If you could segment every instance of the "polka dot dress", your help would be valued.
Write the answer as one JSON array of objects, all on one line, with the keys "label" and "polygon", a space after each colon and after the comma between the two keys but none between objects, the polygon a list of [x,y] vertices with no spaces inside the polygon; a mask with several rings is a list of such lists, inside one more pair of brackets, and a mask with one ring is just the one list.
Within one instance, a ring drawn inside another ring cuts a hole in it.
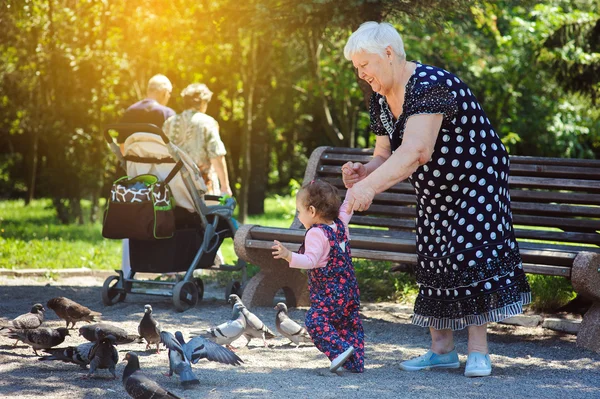
[{"label": "polka dot dress", "polygon": [[416,241],[418,261],[415,271],[419,288],[413,323],[425,327],[458,330],[468,326],[499,321],[522,312],[522,306],[530,302],[531,296],[514,233],[508,188],[509,160],[506,150],[482,108],[468,86],[454,75],[442,69],[418,63],[417,67],[407,84],[403,111],[398,120],[394,119],[384,97],[375,92],[371,99],[371,128],[376,134],[389,136],[393,152],[401,145],[406,121],[412,116],[422,114],[443,114],[443,121],[431,160],[417,169],[409,179],[415,190],[417,198]]}]

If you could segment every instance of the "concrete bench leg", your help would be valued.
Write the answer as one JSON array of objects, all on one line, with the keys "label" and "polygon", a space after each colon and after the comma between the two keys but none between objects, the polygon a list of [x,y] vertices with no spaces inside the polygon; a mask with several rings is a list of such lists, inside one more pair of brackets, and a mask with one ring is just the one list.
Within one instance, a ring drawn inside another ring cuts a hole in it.
[{"label": "concrete bench leg", "polygon": [[594,301],[593,305],[585,314],[579,331],[577,337],[577,345],[584,348],[600,353],[600,273],[599,269],[600,265],[600,253],[582,252],[577,255],[573,265],[571,278],[573,287],[577,293]]},{"label": "concrete bench leg", "polygon": [[242,299],[245,305],[250,307],[263,306],[274,306],[274,298],[277,292],[282,289],[286,297],[285,301],[288,307],[309,306],[306,276],[297,270],[292,270],[287,273],[279,273],[261,271],[249,281],[244,290]]},{"label": "concrete bench leg", "polygon": [[251,230],[254,225],[243,225],[238,230],[234,238],[235,251],[239,258],[260,267],[261,271],[249,281],[244,288],[242,300],[247,307],[266,306],[274,306],[274,296],[282,288],[286,298],[287,307],[310,306],[307,282],[307,276],[299,270],[290,268],[286,260],[274,260],[270,250],[251,248],[246,248],[246,241],[251,239]]}]

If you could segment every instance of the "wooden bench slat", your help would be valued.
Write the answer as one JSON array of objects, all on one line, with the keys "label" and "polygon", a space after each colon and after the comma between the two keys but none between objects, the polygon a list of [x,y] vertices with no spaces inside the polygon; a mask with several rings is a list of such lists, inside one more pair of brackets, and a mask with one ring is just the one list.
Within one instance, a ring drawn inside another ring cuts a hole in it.
[{"label": "wooden bench slat", "polygon": [[[517,156],[509,156],[511,164],[523,164],[546,165],[574,166],[591,167],[600,167],[600,160],[590,159],[563,158],[547,157]],[[373,156],[374,148],[356,148],[330,147],[324,152],[324,156],[329,154],[336,155],[340,154],[349,155],[364,155]]]},{"label": "wooden bench slat", "polygon": [[[560,217],[565,216],[578,216],[600,218],[600,207],[596,207],[565,204],[546,204],[523,202],[511,200],[511,208],[514,213],[525,213],[529,215],[540,214],[556,215]],[[375,196],[373,204],[378,205],[382,203],[392,206],[416,206],[416,196],[413,194],[405,194],[384,192]],[[341,198],[344,198],[347,190],[341,189],[339,190]]]},{"label": "wooden bench slat", "polygon": [[[597,167],[591,167],[586,163],[576,164],[579,166],[573,166],[570,162],[566,162],[558,164],[548,163],[550,164],[522,163],[511,158],[511,164],[510,168],[512,176],[522,176],[564,178],[571,178],[580,179],[585,178],[595,180],[600,180],[600,169]],[[340,172],[340,167],[348,161],[356,162],[367,163],[372,159],[372,155],[368,154],[359,155],[353,154],[335,154],[325,153],[321,159],[321,164],[323,169],[319,169],[324,173],[330,173],[334,171]]]},{"label": "wooden bench slat", "polygon": [[540,216],[530,216],[518,214],[513,214],[513,220],[514,224],[521,225],[548,227],[553,227],[563,229],[569,231],[593,231],[600,230],[600,220],[590,220],[570,218],[564,218]]},{"label": "wooden bench slat", "polygon": [[600,191],[600,181],[579,179],[578,180],[572,179],[547,178],[537,177],[510,176],[509,183],[511,187],[545,188],[551,188],[563,190],[578,190],[586,192],[596,192]]},{"label": "wooden bench slat", "polygon": [[350,221],[350,225],[360,225],[364,226],[385,227],[392,229],[411,230],[415,230],[415,223],[414,218],[404,219],[393,219],[381,217],[365,216],[361,216],[355,213]]},{"label": "wooden bench slat", "polygon": [[515,234],[518,239],[529,239],[542,240],[561,242],[582,243],[600,245],[600,234],[594,233],[564,232],[560,232],[537,230],[531,230],[515,228]]},{"label": "wooden bench slat", "polygon": [[547,275],[559,276],[569,278],[571,277],[571,267],[561,267],[545,265],[540,265],[527,263],[523,263],[524,272],[529,273]]},{"label": "wooden bench slat", "polygon": [[587,179],[596,180],[600,179],[600,171],[598,168],[590,167],[578,167],[559,165],[545,165],[523,164],[510,164],[510,172],[511,176],[525,176],[548,177],[583,179]]},{"label": "wooden bench slat", "polygon": [[574,166],[591,167],[600,168],[600,160],[590,159],[563,158],[545,157],[517,156],[510,156],[511,166],[513,163],[518,164],[550,165],[570,166]]},{"label": "wooden bench slat", "polygon": [[600,205],[600,196],[596,194],[551,191],[543,190],[531,190],[510,188],[511,202],[519,201],[523,202],[546,203],[570,204],[589,205]]}]

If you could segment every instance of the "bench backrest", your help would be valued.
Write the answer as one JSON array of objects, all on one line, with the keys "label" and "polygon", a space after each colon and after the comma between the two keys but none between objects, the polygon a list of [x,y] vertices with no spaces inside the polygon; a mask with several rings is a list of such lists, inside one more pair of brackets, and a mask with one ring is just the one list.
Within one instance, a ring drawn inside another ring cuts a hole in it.
[{"label": "bench backrest", "polygon": [[[516,235],[521,240],[539,242],[541,247],[548,243],[569,246],[589,246],[591,250],[600,246],[600,160],[592,160],[511,156],[510,161],[511,176],[509,181],[512,209]],[[352,225],[372,228],[374,227],[407,232],[414,232],[415,224],[415,200],[414,190],[408,181],[399,183],[377,196],[368,211],[356,213],[351,220]],[[305,180],[322,179],[330,182],[340,189],[341,197],[345,196],[346,191],[342,183],[340,166],[349,161],[366,163],[372,158],[373,149],[365,149],[330,147],[319,147],[312,153],[305,175]]]}]

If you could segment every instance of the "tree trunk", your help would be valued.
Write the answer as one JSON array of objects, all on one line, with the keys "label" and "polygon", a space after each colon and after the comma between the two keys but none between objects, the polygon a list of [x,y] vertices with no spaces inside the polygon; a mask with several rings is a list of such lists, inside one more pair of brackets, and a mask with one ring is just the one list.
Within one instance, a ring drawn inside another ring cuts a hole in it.
[{"label": "tree trunk", "polygon": [[247,56],[247,62],[245,68],[243,85],[245,94],[245,123],[243,135],[242,150],[243,161],[241,185],[239,197],[240,206],[238,217],[241,224],[245,223],[248,213],[249,187],[251,183],[252,161],[251,141],[253,130],[253,119],[254,95],[256,83],[256,56],[257,50],[255,33],[251,33],[249,49]]},{"label": "tree trunk", "polygon": [[35,194],[36,182],[37,178],[38,162],[38,151],[39,137],[39,133],[36,131],[33,135],[32,151],[31,158],[30,172],[27,196],[25,200],[25,206],[29,205],[31,201],[33,201]]},{"label": "tree trunk", "polygon": [[266,134],[266,127],[259,127],[255,126],[255,131],[251,145],[252,173],[252,180],[248,190],[248,205],[247,209],[248,215],[258,215],[264,213],[264,202],[266,194],[268,176],[269,154],[265,138]]},{"label": "tree trunk", "polygon": [[72,216],[77,222],[78,224],[83,225],[85,221],[84,220],[83,214],[81,206],[81,199],[79,198],[71,198],[69,202],[70,202],[70,209]]}]

